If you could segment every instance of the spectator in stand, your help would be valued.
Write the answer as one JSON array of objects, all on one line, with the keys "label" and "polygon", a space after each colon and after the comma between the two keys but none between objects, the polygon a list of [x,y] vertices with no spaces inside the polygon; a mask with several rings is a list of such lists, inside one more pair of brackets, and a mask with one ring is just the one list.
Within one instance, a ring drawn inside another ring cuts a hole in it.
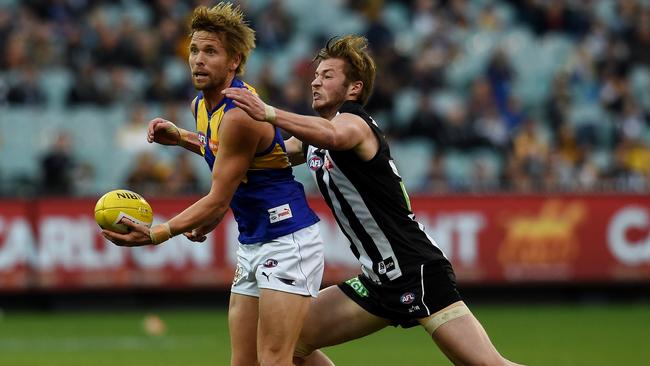
[{"label": "spectator in stand", "polygon": [[570,166],[574,166],[578,159],[579,148],[573,128],[567,123],[562,123],[555,132],[556,136],[554,150],[557,151],[561,159],[566,162]]},{"label": "spectator in stand", "polygon": [[198,177],[191,160],[189,159],[190,153],[183,151],[178,154],[172,165],[174,166],[174,173],[169,175],[169,176],[165,181],[163,194],[167,196],[189,195],[194,195],[199,194],[200,190]]},{"label": "spectator in stand", "polygon": [[138,154],[147,151],[153,151],[155,146],[147,142],[145,138],[147,135],[147,124],[150,119],[148,117],[148,111],[146,105],[140,103],[132,106],[129,118],[125,125],[121,128],[117,129],[115,145],[121,149],[132,154]]},{"label": "spectator in stand", "polygon": [[492,92],[494,96],[494,100],[501,113],[505,114],[508,110],[508,102],[511,92],[511,86],[512,82],[515,77],[515,73],[505,52],[502,49],[498,49],[493,55],[486,69],[486,75],[487,79],[490,84]]},{"label": "spectator in stand", "polygon": [[75,76],[72,88],[69,91],[67,101],[68,105],[71,106],[81,104],[92,104],[98,106],[104,106],[108,104],[110,100],[109,96],[105,89],[101,85],[99,81],[100,75],[97,69],[92,63],[89,62],[82,65],[81,68]]},{"label": "spectator in stand", "polygon": [[65,131],[59,131],[55,137],[54,142],[50,150],[45,153],[41,161],[41,171],[42,175],[41,182],[41,191],[44,195],[61,196],[66,196],[73,193],[73,178],[75,167],[75,161],[72,154],[71,147],[71,136]]},{"label": "spectator in stand", "polygon": [[615,117],[614,121],[616,129],[615,141],[619,142],[623,140],[641,141],[650,126],[650,120],[648,114],[644,112],[633,96],[627,95],[623,101],[622,113]]},{"label": "spectator in stand", "polygon": [[283,8],[285,2],[278,0],[271,0],[259,14],[259,18],[255,25],[257,31],[256,35],[258,38],[258,47],[263,50],[276,51],[284,48],[290,39],[294,29],[293,22],[293,18],[288,15]]},{"label": "spectator in stand", "polygon": [[305,114],[313,114],[309,101],[304,97],[311,94],[310,90],[305,87],[305,85],[299,77],[295,76],[289,79],[282,91],[281,101],[277,104],[288,110],[296,111],[296,113]]},{"label": "spectator in stand", "polygon": [[144,91],[140,84],[136,83],[130,70],[124,67],[115,67],[110,69],[109,70],[109,81],[110,85],[109,90],[108,100],[111,105],[124,105],[141,99],[141,97]]},{"label": "spectator in stand", "polygon": [[[632,164],[629,162],[636,160],[630,157],[634,155],[631,151],[632,149],[629,142],[625,142],[618,145],[615,150],[614,156],[614,160],[606,176],[610,179],[612,186],[608,188],[620,191],[642,191],[650,189],[649,181],[632,168]],[[650,165],[650,157],[648,157],[645,163]]]},{"label": "spectator in stand", "polygon": [[447,193],[452,185],[447,176],[445,165],[446,161],[446,155],[442,152],[434,154],[430,162],[429,168],[425,180],[421,184],[423,188],[421,191],[434,194],[442,194]]},{"label": "spectator in stand", "polygon": [[477,138],[481,143],[501,152],[505,151],[510,141],[509,134],[506,123],[495,107],[487,109],[472,122],[477,135]]},{"label": "spectator in stand", "polygon": [[126,181],[128,187],[146,197],[152,197],[164,194],[164,185],[171,175],[172,171],[171,167],[162,160],[158,158],[151,152],[144,151],[136,156],[135,160],[135,164],[131,169]]},{"label": "spectator in stand", "polygon": [[516,190],[521,191],[527,191],[540,189],[543,182],[543,175],[547,161],[549,149],[547,142],[541,136],[538,130],[536,121],[532,119],[528,119],[524,123],[519,131],[515,136],[513,140],[513,150],[510,158],[513,170],[511,178]]},{"label": "spectator in stand", "polygon": [[21,69],[17,79],[9,85],[8,92],[6,98],[10,105],[22,105],[26,106],[30,105],[34,106],[39,105],[43,105],[46,101],[45,96],[42,91],[38,82],[38,72],[33,67],[26,65]]},{"label": "spectator in stand", "polygon": [[568,116],[572,102],[572,97],[569,82],[569,76],[564,73],[559,73],[554,79],[552,83],[550,94],[545,106],[545,116],[552,130],[557,130],[564,122]]},{"label": "spectator in stand", "polygon": [[648,66],[650,63],[650,7],[646,6],[638,13],[638,17],[630,39],[630,59],[635,63]]},{"label": "spectator in stand", "polygon": [[[560,125],[572,123],[577,144],[598,152],[600,167],[613,182],[608,187],[630,184],[629,190],[641,188],[646,177],[632,171],[633,179],[616,179],[627,174],[622,164],[631,148],[628,142],[620,146],[622,133],[639,134],[637,144],[650,145],[650,136],[644,128],[650,90],[650,6],[641,0],[601,0],[579,1],[560,0],[488,1],[448,0],[372,1],[362,0],[336,1],[326,6],[338,23],[331,28],[306,15],[315,6],[272,0],[261,5],[249,2],[261,54],[251,60],[250,78],[265,101],[307,114],[301,101],[295,98],[294,78],[301,78],[307,86],[313,73],[311,60],[304,58],[342,28],[352,25],[369,37],[380,74],[367,108],[394,139],[434,135],[437,146],[459,150],[461,154],[473,154],[476,144],[503,145],[502,122],[507,126],[507,141],[521,130],[519,124],[528,117],[537,120],[543,129],[551,131],[549,161],[561,161],[563,153],[553,150],[561,145]],[[195,1],[12,1],[0,6],[0,104],[18,110],[25,106],[123,108],[143,99],[149,103],[171,103],[185,100],[194,95],[183,66],[188,57],[189,40],[182,28]],[[432,109],[416,99],[403,104],[401,97],[420,94],[434,99],[439,95],[458,95],[466,99],[462,114]],[[545,188],[561,181],[578,181],[577,161],[558,170],[546,166]],[[44,71],[56,76],[62,98],[49,98],[53,91],[41,89]],[[506,143],[500,173],[513,166],[507,158],[515,145]],[[290,75],[274,74],[275,61],[285,62]],[[627,99],[634,98],[640,111],[630,112]],[[530,65],[523,65],[518,56],[531,52]],[[613,137],[600,129],[614,122]],[[534,97],[522,90],[545,91]],[[15,181],[7,169],[8,181]],[[464,113],[465,124],[457,117]],[[271,50],[274,57],[264,57]],[[65,106],[55,104],[65,99]],[[498,105],[497,115],[491,106]]]},{"label": "spectator in stand", "polygon": [[442,117],[444,121],[441,127],[440,134],[438,137],[438,143],[443,150],[459,150],[467,152],[480,145],[482,141],[477,134],[468,117],[468,113],[462,103],[458,102],[453,102],[443,113]]},{"label": "spectator in stand", "polygon": [[[432,142],[436,142],[442,145],[443,128],[444,130],[443,122],[437,115],[434,110],[429,95],[423,94],[419,96],[418,105],[418,112],[414,115],[402,132],[393,128],[395,136],[405,138],[422,137],[430,139]],[[390,128],[388,132],[392,132]]]},{"label": "spectator in stand", "polygon": [[578,151],[578,158],[576,162],[574,175],[576,179],[576,188],[580,191],[591,191],[598,188],[599,179],[601,175],[598,165],[596,164],[592,146],[588,145],[580,145]]},{"label": "spectator in stand", "polygon": [[7,51],[7,46],[10,34],[12,34],[12,22],[11,15],[8,9],[0,5],[0,55],[4,55],[0,59],[0,69],[6,68],[6,56],[4,56]]},{"label": "spectator in stand", "polygon": [[613,63],[606,63],[603,67],[605,68],[602,79],[603,81],[600,93],[600,102],[610,113],[618,114],[622,112],[623,104],[626,95],[630,93],[626,75],[627,69],[626,71],[622,65],[618,65]]},{"label": "spectator in stand", "polygon": [[169,79],[165,77],[164,73],[158,71],[154,71],[150,75],[151,79],[145,91],[145,101],[154,103],[178,101],[181,100],[185,100],[185,97],[181,90],[174,88]]}]

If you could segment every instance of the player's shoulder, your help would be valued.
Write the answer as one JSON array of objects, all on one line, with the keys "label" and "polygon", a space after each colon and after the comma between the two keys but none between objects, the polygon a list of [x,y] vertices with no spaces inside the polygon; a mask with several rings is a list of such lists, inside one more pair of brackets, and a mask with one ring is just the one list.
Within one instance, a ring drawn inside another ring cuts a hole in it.
[{"label": "player's shoulder", "polygon": [[359,122],[363,122],[368,114],[366,113],[361,104],[355,101],[345,101],[341,106],[338,111],[338,113],[333,120],[353,120]]},{"label": "player's shoulder", "polygon": [[[226,111],[222,120],[222,123],[226,121],[233,121],[239,123],[248,123],[257,122],[253,118],[249,116],[246,112],[241,109],[237,107],[233,107]],[[228,122],[231,123],[233,122]]]},{"label": "player's shoulder", "polygon": [[221,121],[219,129],[220,130],[227,126],[228,130],[235,131],[239,134],[256,135],[260,135],[264,133],[264,126],[266,124],[255,120],[246,113],[246,112],[239,108],[230,108],[224,115]]},{"label": "player's shoulder", "polygon": [[240,87],[247,89],[252,92],[252,93],[256,95],[258,94],[255,88],[251,85],[247,83],[242,81],[242,86]]},{"label": "player's shoulder", "polygon": [[351,127],[356,129],[365,131],[366,130],[370,130],[369,126],[365,119],[361,116],[357,114],[348,112],[339,112],[332,120],[332,124],[340,126],[347,126],[346,129]]}]

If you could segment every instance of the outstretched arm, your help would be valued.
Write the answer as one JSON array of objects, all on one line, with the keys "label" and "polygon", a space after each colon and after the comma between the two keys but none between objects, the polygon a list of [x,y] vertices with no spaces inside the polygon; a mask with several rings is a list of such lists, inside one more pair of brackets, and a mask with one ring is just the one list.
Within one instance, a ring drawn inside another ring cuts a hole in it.
[{"label": "outstretched arm", "polygon": [[233,99],[235,104],[255,120],[268,122],[287,131],[300,140],[311,145],[332,150],[347,150],[355,148],[365,140],[368,136],[372,136],[372,132],[365,122],[358,116],[347,113],[337,115],[332,121],[319,117],[301,115],[278,109],[265,104],[259,97],[248,90],[243,88],[228,88],[223,91],[226,97]]},{"label": "outstretched arm", "polygon": [[[152,227],[151,230],[144,226],[131,223],[126,224],[133,230],[128,234],[120,234],[104,230],[104,236],[116,244],[123,246],[138,246],[152,244],[158,244],[177,234],[186,233],[191,240],[200,241],[207,232],[202,232],[207,228],[213,228],[220,222],[227,211],[235,191],[244,177],[253,158],[260,139],[260,126],[256,122],[252,121],[244,114],[240,112],[226,115],[220,125],[219,134],[220,145],[215,160],[215,169],[213,169],[211,189],[209,193],[166,223]],[[238,120],[232,116],[239,116]]]},{"label": "outstretched arm", "polygon": [[[164,145],[177,145],[197,154],[202,156],[201,149],[201,145],[198,138],[198,134],[178,127],[173,122],[160,118],[155,118],[149,122],[148,129],[147,139],[149,143],[157,142]],[[196,97],[191,104],[191,111],[196,119],[195,111],[198,101]]]},{"label": "outstretched arm", "polygon": [[245,176],[250,164],[254,157],[260,138],[259,128],[245,114],[234,111],[224,117],[219,129],[219,148],[215,159],[210,192],[206,196],[174,218],[169,221],[171,233],[178,233],[187,232],[200,226],[214,227],[220,222],[227,211],[231,200],[237,188]]},{"label": "outstretched arm", "polygon": [[177,145],[197,154],[201,155],[200,145],[197,133],[188,131],[178,127],[173,122],[160,118],[155,118],[149,122],[148,130],[147,141],[151,143],[155,142],[164,145]]}]

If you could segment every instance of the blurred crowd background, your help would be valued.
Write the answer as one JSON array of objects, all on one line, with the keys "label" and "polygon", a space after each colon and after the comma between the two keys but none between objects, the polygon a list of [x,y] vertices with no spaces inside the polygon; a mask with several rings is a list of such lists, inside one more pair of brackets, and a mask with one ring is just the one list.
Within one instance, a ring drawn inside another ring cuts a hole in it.
[{"label": "blurred crowd background", "polygon": [[[310,86],[314,68],[311,59],[330,37],[350,33],[366,35],[379,69],[374,91],[367,108],[389,137],[393,155],[411,193],[427,194],[465,192],[650,192],[650,2],[641,0],[421,0],[401,1],[379,0],[250,0],[238,2],[257,34],[257,45],[242,79],[254,85],[267,103],[302,114],[312,114]],[[152,145],[145,142],[146,124],[159,115],[191,130],[193,123],[189,105],[196,92],[191,85],[187,64],[189,15],[196,5],[214,5],[213,1],[143,0],[0,0],[0,195],[7,197],[31,197],[37,195],[94,196],[110,189],[129,187],[144,195],[170,196],[205,192],[210,177],[202,159],[180,150]],[[302,166],[294,170],[311,193],[316,190]]]}]

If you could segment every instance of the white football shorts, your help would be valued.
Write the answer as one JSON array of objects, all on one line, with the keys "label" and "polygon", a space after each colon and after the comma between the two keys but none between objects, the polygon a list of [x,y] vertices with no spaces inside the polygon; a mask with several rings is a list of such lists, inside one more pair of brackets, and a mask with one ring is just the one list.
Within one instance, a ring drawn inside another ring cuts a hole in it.
[{"label": "white football shorts", "polygon": [[318,223],[268,242],[251,244],[240,244],[237,253],[237,263],[231,291],[233,293],[257,297],[259,297],[259,289],[269,289],[301,295],[316,297],[320,288],[324,266],[323,242],[320,236]]}]

